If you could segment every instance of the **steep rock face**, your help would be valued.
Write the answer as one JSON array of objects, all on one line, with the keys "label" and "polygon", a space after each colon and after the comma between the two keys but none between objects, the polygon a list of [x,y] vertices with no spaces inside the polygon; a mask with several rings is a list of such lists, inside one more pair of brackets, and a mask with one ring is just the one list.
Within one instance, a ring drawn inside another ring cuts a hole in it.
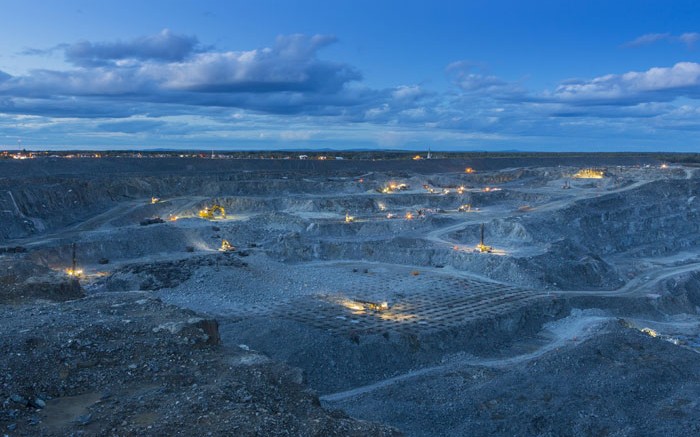
[{"label": "steep rock face", "polygon": [[[520,258],[516,261],[504,259],[503,264],[515,262],[522,267],[522,271],[535,270],[542,273],[530,278],[544,285],[567,289],[607,289],[619,287],[623,282],[620,273],[609,261],[610,256],[623,254],[633,258],[647,256],[661,256],[689,249],[700,244],[700,179],[662,180],[650,182],[622,194],[614,193],[575,202],[572,206],[552,212],[527,214],[520,217],[490,220],[485,227],[486,241],[506,242],[545,248],[542,254]],[[463,243],[473,243],[479,232],[478,225],[472,225],[450,234],[450,238]]]},{"label": "steep rock face", "polygon": [[[90,178],[80,177],[31,177],[0,181],[0,234],[0,241],[9,239],[26,237],[80,222],[108,210],[121,202],[137,199],[145,199],[155,196],[173,197],[190,195],[211,197],[283,195],[290,192],[305,193],[330,192],[338,187],[333,182],[320,187],[317,183],[278,178],[264,179],[258,174],[254,180],[246,180],[251,177],[246,173],[228,174],[200,174],[149,176],[96,175]],[[226,205],[247,211],[274,210],[283,205],[277,200],[245,199],[223,199]]]},{"label": "steep rock face", "polygon": [[578,201],[571,207],[554,212],[550,216],[526,221],[525,225],[537,241],[553,241],[563,236],[585,247],[597,254],[603,255],[632,251],[639,255],[659,255],[697,245],[700,241],[700,178],[686,180],[660,180],[648,183],[621,194],[608,194],[595,198]]},{"label": "steep rock face", "polygon": [[0,303],[24,303],[39,300],[62,301],[76,299],[84,296],[84,291],[77,279],[71,278],[60,272],[55,272],[50,269],[27,260],[7,257],[0,259]]},{"label": "steep rock face", "polygon": [[127,264],[113,271],[111,275],[100,279],[92,283],[90,289],[100,291],[150,291],[176,287],[190,278],[199,268],[215,266],[219,268],[236,269],[245,268],[247,264],[231,253],[195,257],[172,261]]},{"label": "steep rock face", "polygon": [[661,283],[659,288],[652,297],[656,298],[655,303],[658,308],[665,313],[670,314],[680,314],[684,313],[693,314],[700,314],[700,272],[695,271],[683,274],[666,280]]},{"label": "steep rock face", "polygon": [[543,283],[560,289],[589,290],[614,289],[624,284],[617,269],[596,253],[581,244],[577,244],[568,239],[564,239],[551,244],[549,250],[544,254],[532,258],[526,267],[540,272]]}]

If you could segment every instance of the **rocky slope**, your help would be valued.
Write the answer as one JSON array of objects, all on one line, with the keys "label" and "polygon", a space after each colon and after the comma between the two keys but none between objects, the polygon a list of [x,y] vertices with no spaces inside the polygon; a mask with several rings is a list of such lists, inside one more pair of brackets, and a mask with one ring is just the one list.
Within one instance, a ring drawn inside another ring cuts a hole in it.
[{"label": "rocky slope", "polygon": [[134,435],[341,436],[394,436],[398,431],[375,424],[351,419],[341,413],[321,409],[317,396],[306,388],[300,371],[274,361],[245,347],[221,346],[216,321],[167,305],[142,293],[108,293],[70,302],[0,307],[4,335],[0,339],[0,421],[0,432],[7,436]]}]

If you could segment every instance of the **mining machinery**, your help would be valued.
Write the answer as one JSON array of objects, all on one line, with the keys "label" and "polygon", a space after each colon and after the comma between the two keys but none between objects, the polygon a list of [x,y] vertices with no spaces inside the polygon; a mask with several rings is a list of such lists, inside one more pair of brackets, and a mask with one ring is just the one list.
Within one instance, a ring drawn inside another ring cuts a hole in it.
[{"label": "mining machinery", "polygon": [[485,226],[482,222],[480,230],[480,242],[477,246],[477,248],[480,252],[485,253],[491,253],[493,250],[493,248],[484,244],[484,230]]},{"label": "mining machinery", "polygon": [[212,206],[204,208],[205,209],[200,210],[198,214],[200,218],[202,218],[210,220],[219,218],[224,220],[226,217],[225,209],[220,205],[216,204]]},{"label": "mining machinery", "polygon": [[220,249],[220,251],[225,252],[232,252],[236,250],[234,246],[227,240],[226,239],[222,239],[222,243]]}]

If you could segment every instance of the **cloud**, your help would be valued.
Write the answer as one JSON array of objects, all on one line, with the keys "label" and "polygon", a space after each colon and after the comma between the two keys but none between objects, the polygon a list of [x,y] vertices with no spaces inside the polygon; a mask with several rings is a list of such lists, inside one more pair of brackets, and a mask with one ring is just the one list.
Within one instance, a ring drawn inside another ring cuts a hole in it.
[{"label": "cloud", "polygon": [[80,96],[115,96],[143,92],[154,85],[148,79],[139,74],[138,70],[132,69],[115,69],[101,67],[89,69],[83,69],[68,71],[44,70],[35,70],[25,76],[15,76],[10,79],[0,83],[0,94],[18,97],[33,97]]},{"label": "cloud", "polygon": [[651,33],[642,35],[629,42],[622,44],[622,47],[627,48],[633,48],[652,44],[663,41],[671,43],[683,43],[689,48],[693,48],[695,44],[700,38],[700,33],[692,32],[689,32],[678,35],[674,35],[670,33]]},{"label": "cloud", "polygon": [[634,71],[622,74],[611,74],[584,81],[572,81],[559,85],[554,92],[546,96],[545,100],[588,105],[632,105],[644,102],[653,102],[670,101],[679,97],[700,98],[700,64],[692,62],[680,62],[671,67],[656,67],[640,72]]},{"label": "cloud", "polygon": [[637,47],[652,44],[661,41],[665,40],[669,40],[673,36],[669,33],[648,33],[640,36],[631,41],[624,43],[622,47]]},{"label": "cloud", "polygon": [[319,59],[316,53],[322,48],[334,43],[337,38],[326,35],[297,35],[279,36],[273,46],[244,51],[197,51],[197,38],[177,36],[168,30],[156,35],[138,38],[125,43],[81,43],[61,46],[67,55],[79,68],[64,70],[35,70],[24,76],[0,76],[0,95],[14,99],[54,100],[59,99],[79,99],[83,102],[109,97],[115,105],[125,102],[135,105],[139,103],[170,104],[211,107],[238,107],[276,113],[294,113],[299,112],[322,113],[334,107],[359,105],[379,94],[374,91],[347,86],[362,79],[361,73],[351,65]]},{"label": "cloud", "polygon": [[588,106],[561,104],[554,104],[547,107],[547,114],[552,117],[573,118],[581,118],[585,117],[614,119],[615,118],[642,119],[647,119],[657,117],[673,110],[674,106],[667,103],[643,103],[627,106],[601,105]]},{"label": "cloud", "polygon": [[484,73],[482,68],[474,64],[467,61],[459,61],[449,64],[446,69],[446,72],[454,84],[463,91],[470,93],[489,94],[493,97],[498,97],[508,94],[514,94],[522,92],[520,86],[514,83],[508,82],[494,75]]},{"label": "cloud", "polygon": [[164,88],[205,92],[263,92],[302,91],[331,92],[337,91],[350,81],[359,81],[362,77],[358,70],[346,64],[318,60],[315,53],[322,47],[333,42],[335,38],[318,35],[310,38],[300,35],[293,35],[286,37],[279,37],[273,47],[248,51],[237,52],[203,53],[186,62],[151,66],[146,73],[160,79]]},{"label": "cloud", "polygon": [[[71,97],[53,98],[48,99],[34,98],[0,97],[0,113],[9,114],[19,114],[39,116],[48,116],[60,118],[120,118],[127,117],[133,114],[147,112],[149,105],[145,104],[138,105],[121,102],[115,102],[109,99],[92,98],[88,100]],[[161,107],[161,111],[167,110]]]},{"label": "cloud", "polygon": [[692,32],[688,32],[690,33],[684,33],[679,36],[678,39],[689,47],[693,47],[698,40],[700,40],[700,33]]},{"label": "cloud", "polygon": [[72,44],[64,44],[56,47],[63,50],[67,61],[78,66],[88,67],[135,61],[153,60],[158,61],[181,61],[197,51],[199,44],[197,37],[176,34],[168,29],[164,29],[158,34],[140,37],[127,41],[93,43],[89,41],[83,41]]},{"label": "cloud", "polygon": [[420,86],[416,85],[401,85],[403,86],[396,87],[392,93],[392,97],[397,100],[405,102],[408,101],[414,101],[417,99],[426,95],[426,93]]},{"label": "cloud", "polygon": [[[331,145],[341,143],[368,146],[379,142],[388,145],[449,142],[504,141],[524,138],[532,144],[544,138],[604,138],[611,132],[643,138],[653,132],[700,129],[694,98],[700,100],[700,64],[684,62],[671,66],[562,82],[551,91],[526,91],[521,83],[508,81],[490,72],[484,66],[459,60],[444,69],[453,86],[440,93],[412,83],[379,89],[363,85],[361,71],[347,63],[322,58],[322,50],[337,41],[330,35],[280,35],[267,47],[221,50],[202,46],[197,39],[165,31],[158,34],[124,41],[62,44],[55,47],[73,64],[65,69],[40,69],[16,77],[0,71],[0,130],[18,135],[25,127],[59,141],[68,141],[74,131],[84,142],[94,140],[101,145],[113,140],[129,144],[129,137],[148,139],[149,143],[210,144],[231,141],[240,144],[307,143]],[[674,38],[688,45],[700,40],[700,35],[688,33]],[[16,117],[36,117],[22,125],[14,121]],[[647,41],[670,38],[661,33]],[[678,97],[687,107],[680,111]]]}]

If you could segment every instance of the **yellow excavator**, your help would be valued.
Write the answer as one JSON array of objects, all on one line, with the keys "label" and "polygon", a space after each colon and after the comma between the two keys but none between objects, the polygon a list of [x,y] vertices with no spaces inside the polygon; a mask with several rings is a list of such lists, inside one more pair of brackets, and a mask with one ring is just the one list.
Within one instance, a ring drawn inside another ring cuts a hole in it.
[{"label": "yellow excavator", "polygon": [[209,220],[218,219],[225,219],[226,217],[225,209],[220,205],[216,204],[212,206],[204,208],[205,209],[200,210],[198,214],[200,218],[209,219]]},{"label": "yellow excavator", "polygon": [[222,239],[222,243],[220,248],[219,250],[223,252],[231,252],[236,250],[236,249],[228,240],[224,239]]}]

